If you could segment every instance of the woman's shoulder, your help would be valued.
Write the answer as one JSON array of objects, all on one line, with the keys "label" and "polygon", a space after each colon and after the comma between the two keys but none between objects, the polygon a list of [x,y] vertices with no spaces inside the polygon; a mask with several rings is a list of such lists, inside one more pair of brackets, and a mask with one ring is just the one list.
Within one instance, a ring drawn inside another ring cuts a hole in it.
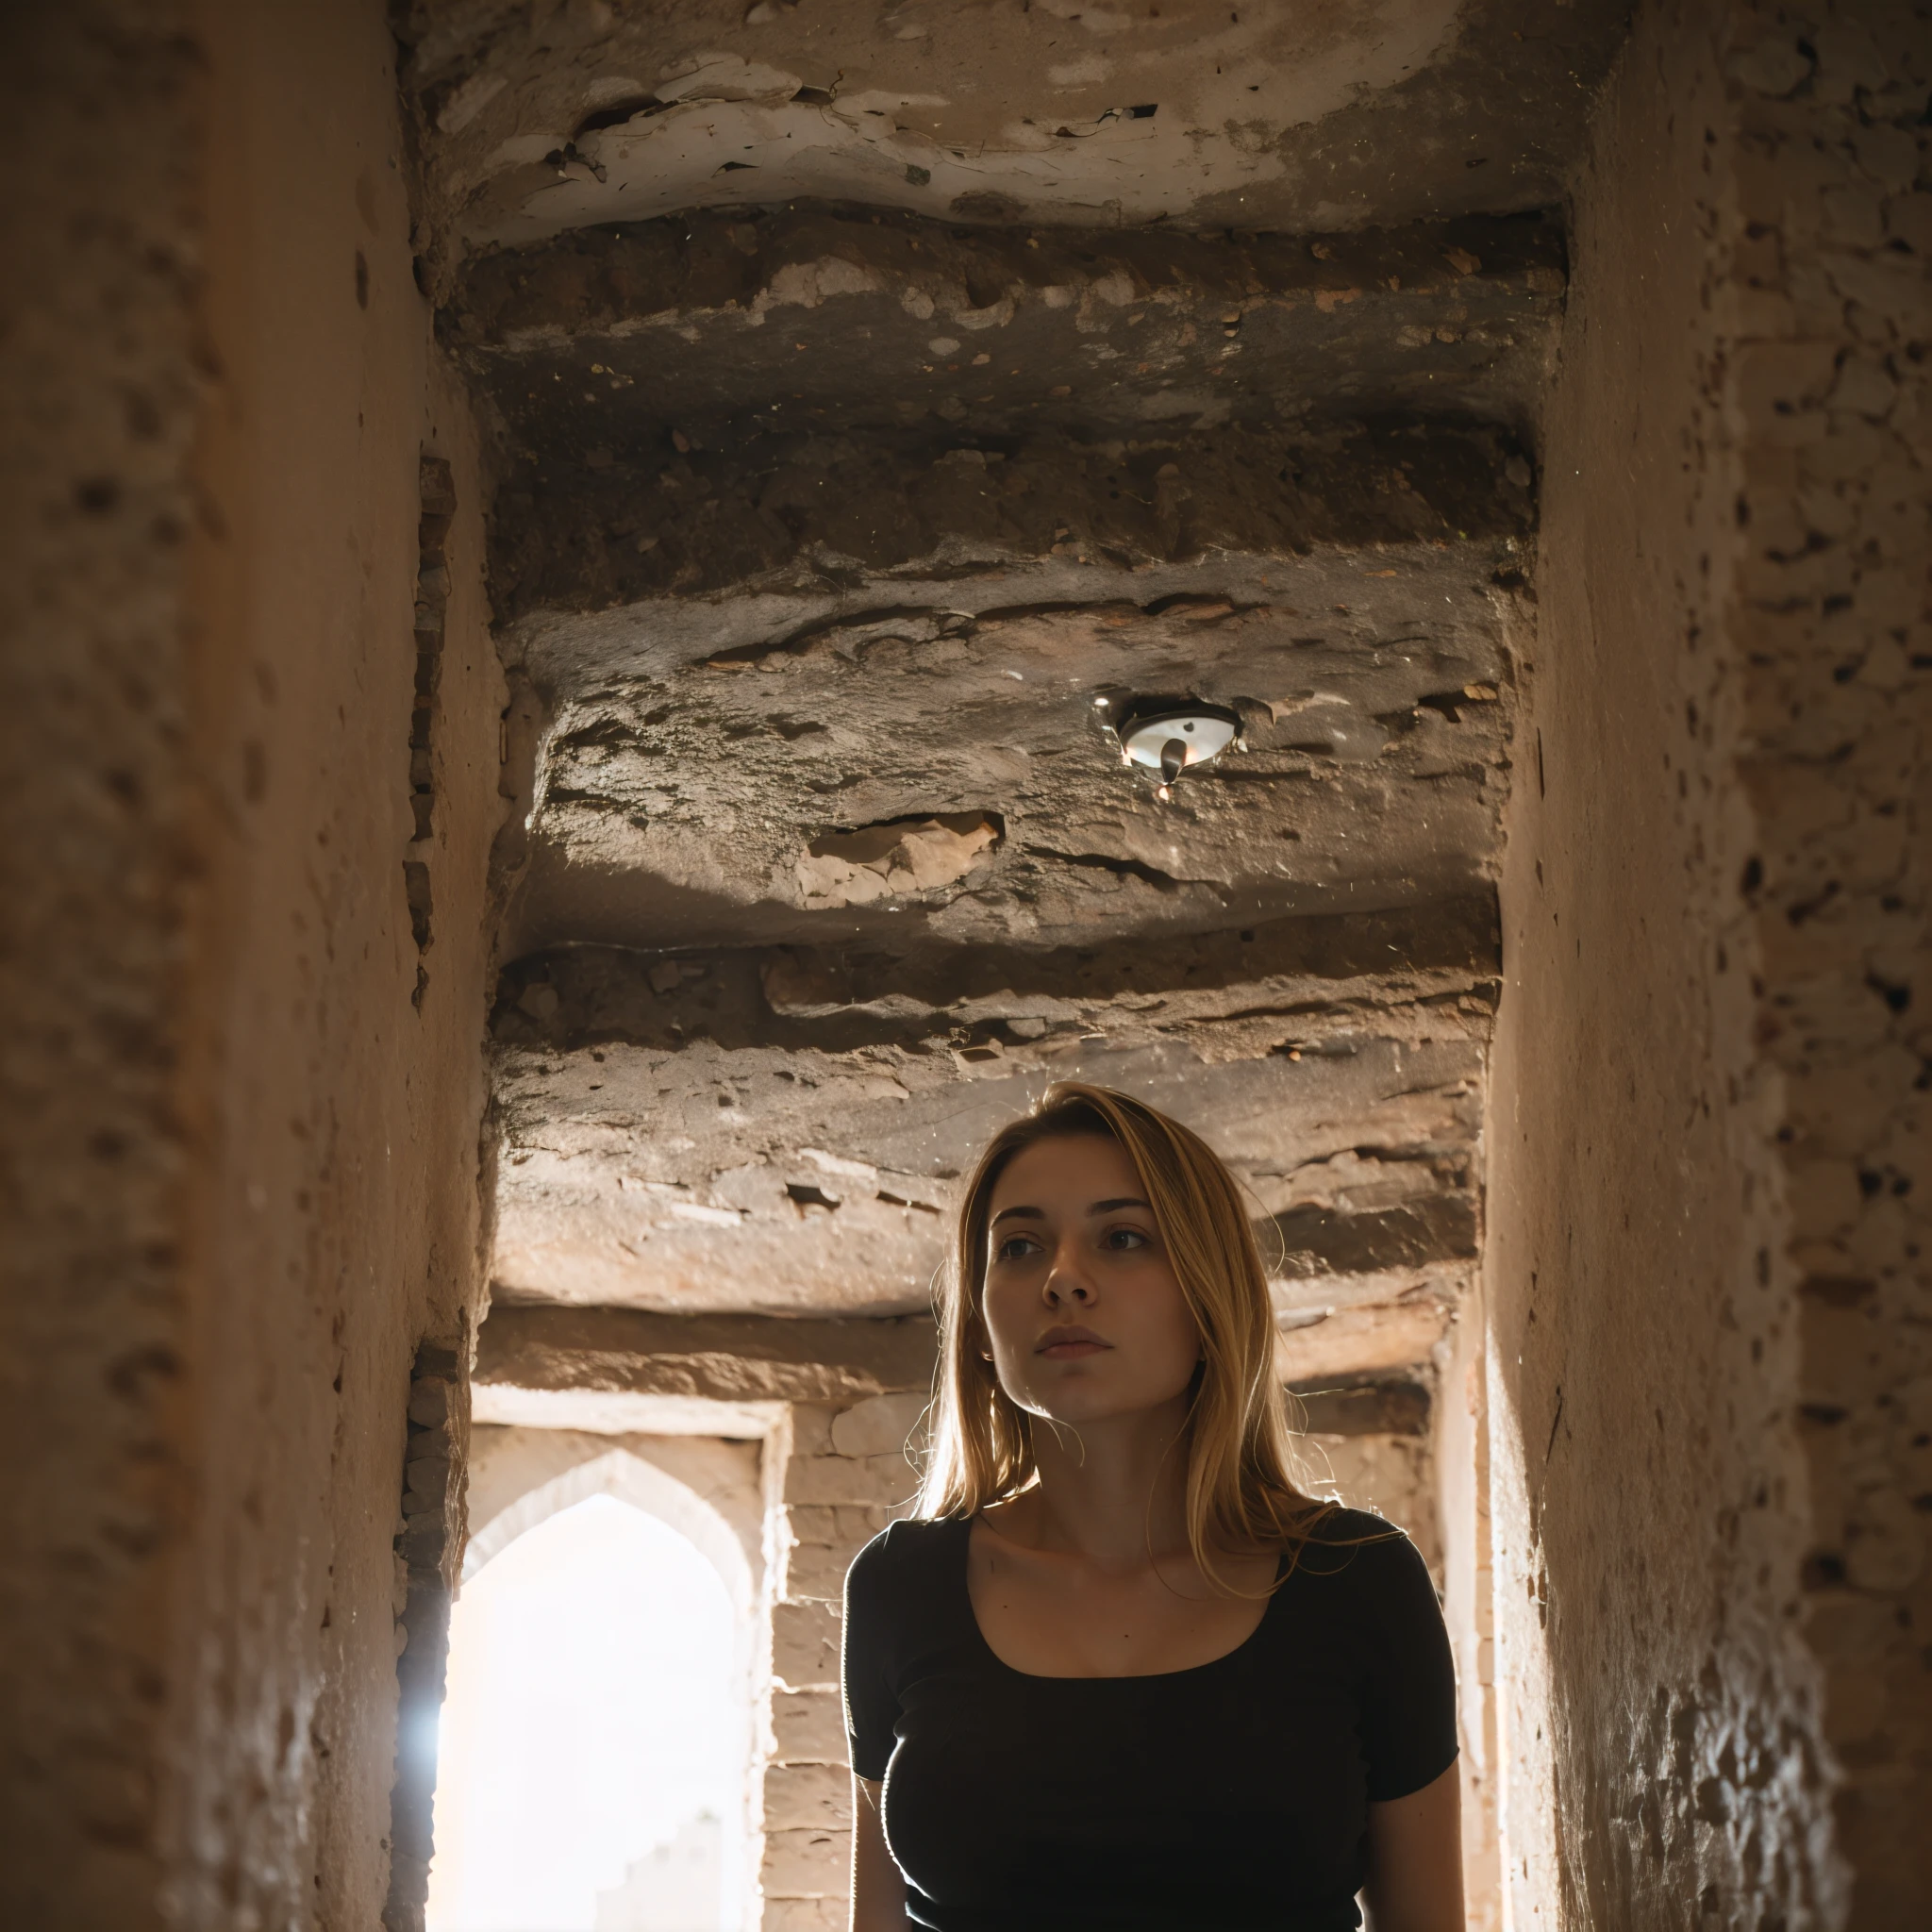
[{"label": "woman's shoulder", "polygon": [[1307,1637],[1313,1629],[1379,1672],[1391,1656],[1428,1653],[1442,1643],[1443,1617],[1433,1577],[1417,1545],[1395,1524],[1368,1511],[1336,1507],[1309,1525],[1281,1591],[1287,1627]]},{"label": "woman's shoulder", "polygon": [[1294,1569],[1314,1578],[1332,1578],[1346,1589],[1376,1594],[1393,1591],[1413,1595],[1418,1580],[1427,1588],[1432,1603],[1435,1591],[1426,1566],[1416,1545],[1399,1526],[1370,1511],[1339,1507],[1326,1510],[1308,1529],[1295,1555]]},{"label": "woman's shoulder", "polygon": [[1310,1543],[1336,1546],[1364,1546],[1388,1541],[1408,1541],[1407,1538],[1398,1525],[1374,1511],[1333,1503],[1323,1508],[1307,1532]]},{"label": "woman's shoulder", "polygon": [[961,1519],[906,1519],[891,1524],[859,1551],[847,1572],[847,1597],[896,1595],[924,1587],[945,1574],[971,1525]]}]

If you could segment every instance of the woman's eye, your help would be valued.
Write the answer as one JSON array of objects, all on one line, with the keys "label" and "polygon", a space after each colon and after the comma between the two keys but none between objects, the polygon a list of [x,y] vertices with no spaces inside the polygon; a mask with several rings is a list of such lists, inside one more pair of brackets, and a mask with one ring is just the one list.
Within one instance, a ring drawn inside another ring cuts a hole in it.
[{"label": "woman's eye", "polygon": [[1003,1261],[1016,1260],[1029,1253],[1038,1251],[1039,1244],[1033,1238],[1026,1236],[1011,1236],[1002,1242],[996,1252],[996,1259]]},{"label": "woman's eye", "polygon": [[1118,1250],[1131,1250],[1148,1245],[1148,1237],[1140,1230],[1130,1227],[1123,1226],[1108,1230],[1103,1239],[1105,1246]]}]

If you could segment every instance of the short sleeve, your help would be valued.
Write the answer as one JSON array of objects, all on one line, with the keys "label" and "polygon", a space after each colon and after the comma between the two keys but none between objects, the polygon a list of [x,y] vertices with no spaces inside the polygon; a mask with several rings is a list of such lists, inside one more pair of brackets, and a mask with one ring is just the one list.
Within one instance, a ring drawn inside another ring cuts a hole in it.
[{"label": "short sleeve", "polygon": [[872,1782],[883,1779],[895,1743],[899,1705],[891,1685],[891,1654],[894,1618],[891,1554],[886,1544],[890,1530],[869,1542],[854,1560],[846,1576],[842,1638],[841,1683],[850,1767],[857,1775]]},{"label": "short sleeve", "polygon": [[1362,1739],[1367,1767],[1367,1799],[1382,1803],[1407,1795],[1433,1782],[1454,1762],[1459,1751],[1453,1655],[1432,1579],[1421,1555],[1407,1537],[1398,1534],[1359,1546],[1357,1564],[1363,1636],[1369,1644],[1362,1689]]}]

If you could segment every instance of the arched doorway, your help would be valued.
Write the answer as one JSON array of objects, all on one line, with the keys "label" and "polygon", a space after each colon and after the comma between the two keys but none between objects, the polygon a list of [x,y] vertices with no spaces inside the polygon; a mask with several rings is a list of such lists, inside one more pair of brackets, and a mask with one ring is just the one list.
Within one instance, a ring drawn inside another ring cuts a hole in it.
[{"label": "arched doorway", "polygon": [[732,1497],[736,1444],[598,1439],[550,1430],[485,1430],[476,1529],[452,1624],[448,1688],[442,1722],[428,1923],[431,1932],[738,1932],[743,1921],[752,1616],[757,1578]]}]

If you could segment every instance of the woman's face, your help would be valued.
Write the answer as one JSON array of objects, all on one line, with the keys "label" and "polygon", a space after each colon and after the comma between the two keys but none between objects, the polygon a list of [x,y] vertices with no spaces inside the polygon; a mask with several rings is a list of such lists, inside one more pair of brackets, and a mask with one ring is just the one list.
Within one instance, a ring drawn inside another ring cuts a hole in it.
[{"label": "woman's face", "polygon": [[1153,1409],[1185,1394],[1200,1357],[1199,1337],[1132,1161],[1112,1139],[1084,1135],[1048,1139],[1024,1149],[1007,1165],[991,1194],[987,1272],[981,1299],[987,1338],[1001,1386],[1015,1403],[1033,1413],[1069,1423],[1094,1422]]}]

